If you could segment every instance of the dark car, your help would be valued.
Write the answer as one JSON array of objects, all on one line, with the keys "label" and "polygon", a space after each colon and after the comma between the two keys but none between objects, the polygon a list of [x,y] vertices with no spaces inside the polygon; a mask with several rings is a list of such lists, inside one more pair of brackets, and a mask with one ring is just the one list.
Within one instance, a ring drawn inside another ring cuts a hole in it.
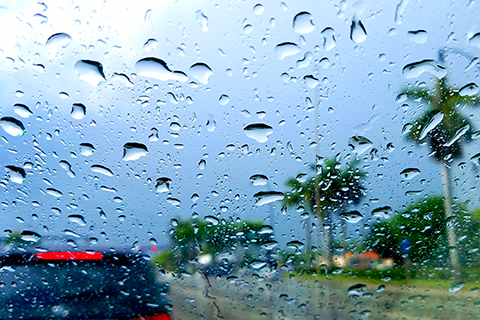
[{"label": "dark car", "polygon": [[76,251],[30,252],[5,252],[0,258],[0,319],[129,319],[164,320],[171,319],[169,314],[170,304],[165,296],[169,286],[158,283],[146,257],[135,253],[121,252]]}]

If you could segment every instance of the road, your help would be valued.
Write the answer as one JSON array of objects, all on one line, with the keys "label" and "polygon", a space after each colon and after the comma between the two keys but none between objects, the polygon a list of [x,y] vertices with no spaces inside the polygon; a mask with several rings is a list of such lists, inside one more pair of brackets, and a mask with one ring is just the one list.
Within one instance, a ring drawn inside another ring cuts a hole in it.
[{"label": "road", "polygon": [[386,283],[384,291],[378,290],[379,284],[367,284],[365,288],[348,293],[347,288],[362,281],[348,280],[340,281],[336,280],[288,279],[272,282],[250,276],[240,277],[235,279],[217,278],[204,279],[199,273],[188,277],[168,277],[172,288],[169,297],[174,306],[173,315],[174,320],[199,319],[215,320],[220,319],[270,319],[281,320],[304,319],[460,319],[480,318],[480,292],[465,288],[459,292],[451,293],[444,287],[420,287],[413,285],[397,285]]}]

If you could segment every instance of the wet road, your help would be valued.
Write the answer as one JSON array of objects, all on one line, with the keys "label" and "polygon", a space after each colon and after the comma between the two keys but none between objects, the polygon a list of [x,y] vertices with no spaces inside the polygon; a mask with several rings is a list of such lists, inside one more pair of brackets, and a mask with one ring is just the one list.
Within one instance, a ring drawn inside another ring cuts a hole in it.
[{"label": "wet road", "polygon": [[480,293],[465,289],[456,293],[448,292],[444,287],[419,287],[412,285],[401,285],[385,284],[385,290],[377,290],[380,283],[368,284],[359,290],[346,291],[349,287],[358,283],[354,281],[285,279],[280,281],[270,282],[250,276],[242,277],[233,280],[208,278],[208,281],[198,274],[190,277],[170,277],[171,291],[168,298],[174,303],[173,318],[177,320],[196,319],[276,319],[281,320],[302,319],[465,319],[480,317]]}]

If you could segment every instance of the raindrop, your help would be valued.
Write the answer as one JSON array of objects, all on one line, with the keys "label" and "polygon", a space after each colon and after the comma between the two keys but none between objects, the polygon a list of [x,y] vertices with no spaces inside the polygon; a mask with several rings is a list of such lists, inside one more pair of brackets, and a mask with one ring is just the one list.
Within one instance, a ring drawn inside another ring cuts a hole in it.
[{"label": "raindrop", "polygon": [[15,104],[13,107],[13,111],[18,115],[22,117],[22,118],[26,118],[30,117],[33,113],[26,105],[22,104]]},{"label": "raindrop", "polygon": [[63,194],[59,190],[52,188],[47,188],[46,191],[46,193],[53,196],[57,198],[61,197]]},{"label": "raindrop", "polygon": [[256,15],[261,15],[264,11],[264,6],[261,4],[256,4],[253,8],[253,13]]},{"label": "raindrop", "polygon": [[190,71],[192,76],[201,83],[203,84],[207,84],[210,77],[213,73],[210,67],[207,65],[203,63],[196,63],[190,67]]},{"label": "raindrop", "polygon": [[423,30],[416,30],[412,31],[408,31],[408,39],[418,44],[422,44],[426,42],[428,38],[428,34],[427,31]]},{"label": "raindrop", "polygon": [[253,26],[249,24],[248,24],[244,26],[243,31],[246,34],[250,34],[253,30]]},{"label": "raindrop", "polygon": [[181,203],[182,202],[178,199],[171,197],[170,197],[166,199],[168,203],[169,202],[171,205],[175,206],[179,206]]},{"label": "raindrop", "polygon": [[389,217],[392,211],[392,208],[389,206],[383,206],[385,207],[380,207],[373,210],[372,211],[372,215],[376,217],[387,218]]},{"label": "raindrop", "polygon": [[106,80],[105,77],[102,64],[96,61],[86,60],[80,60],[75,64],[74,68],[78,75],[80,79],[94,86],[98,86],[99,85]]},{"label": "raindrop", "polygon": [[345,212],[340,214],[340,218],[344,219],[346,222],[351,223],[356,223],[360,221],[363,217],[359,211],[353,210],[355,211]]},{"label": "raindrop", "polygon": [[72,41],[72,39],[68,34],[64,33],[56,33],[49,37],[47,41],[46,42],[46,46],[49,53],[53,55],[53,54],[57,54],[59,53],[69,45]]},{"label": "raindrop", "polygon": [[476,164],[480,165],[480,153],[478,153],[476,154],[469,159]]},{"label": "raindrop", "polygon": [[206,161],[203,159],[201,159],[198,164],[198,169],[200,170],[204,170],[206,165]]},{"label": "raindrop", "polygon": [[479,86],[474,83],[469,83],[461,88],[459,91],[459,95],[462,96],[475,96],[479,91]]},{"label": "raindrop", "polygon": [[10,165],[8,165],[4,167],[6,168],[11,182],[19,184],[21,184],[25,181],[26,175],[26,173],[24,169],[23,168]]},{"label": "raindrop", "polygon": [[360,296],[365,290],[367,286],[365,284],[357,283],[359,284],[355,284],[349,287],[348,287],[347,291],[348,295],[353,296]]},{"label": "raindrop", "polygon": [[22,122],[13,117],[5,116],[7,117],[2,117],[0,120],[0,126],[9,134],[13,136],[22,136],[26,133],[25,128]]},{"label": "raindrop", "polygon": [[92,165],[91,168],[92,171],[96,173],[102,174],[106,176],[110,177],[114,176],[113,172],[108,168],[104,166],[100,165]]},{"label": "raindrop", "polygon": [[312,75],[308,75],[304,77],[305,82],[308,87],[313,89],[314,88],[318,85],[319,81],[319,80]]},{"label": "raindrop", "polygon": [[133,83],[127,75],[122,73],[117,73],[115,72],[112,77],[111,79],[114,81],[118,81],[122,82],[125,86],[129,87],[133,87],[134,85]]},{"label": "raindrop", "polygon": [[442,111],[440,111],[431,117],[431,118],[423,127],[420,133],[418,140],[423,140],[429,133],[431,131],[437,127],[442,121],[444,117],[444,115]]},{"label": "raindrop", "polygon": [[95,150],[96,150],[94,146],[92,144],[88,143],[81,143],[80,146],[80,154],[84,156],[88,156],[92,155]]},{"label": "raindrop", "polygon": [[75,176],[75,173],[71,170],[71,166],[67,161],[63,160],[62,159],[59,163],[60,166],[65,170],[66,170],[67,174],[72,178],[76,177]]},{"label": "raindrop", "polygon": [[159,42],[155,39],[151,38],[146,41],[143,47],[146,52],[149,52],[153,50],[157,47],[158,43]]},{"label": "raindrop", "polygon": [[264,261],[258,260],[254,260],[256,261],[253,261],[250,265],[252,269],[257,270],[258,270],[266,266],[267,263]]},{"label": "raindrop", "polygon": [[336,44],[336,40],[334,34],[334,29],[329,27],[323,30],[321,34],[324,36],[323,46],[326,51],[328,51],[334,48]]},{"label": "raindrop", "polygon": [[313,23],[313,18],[311,14],[307,12],[299,12],[294,18],[293,23],[293,27],[294,31],[298,33],[305,34],[312,32],[315,28],[315,26]]},{"label": "raindrop", "polygon": [[253,186],[262,186],[266,185],[268,181],[268,177],[264,175],[260,174],[255,174],[250,177],[250,182],[251,182]]},{"label": "raindrop", "polygon": [[403,170],[402,170],[400,174],[404,179],[409,180],[420,174],[422,172],[417,168],[407,168]]},{"label": "raindrop", "polygon": [[206,125],[207,131],[212,132],[216,129],[216,121],[213,119],[208,119],[206,123]]},{"label": "raindrop", "polygon": [[297,240],[294,240],[287,243],[287,245],[288,247],[293,249],[297,249],[297,250],[302,248],[304,245],[304,243]]},{"label": "raindrop", "polygon": [[474,46],[478,48],[480,48],[480,33],[475,33],[468,41],[469,45]]},{"label": "raindrop", "polygon": [[266,250],[273,250],[278,244],[278,242],[274,240],[273,241],[269,241],[262,243],[261,247]]},{"label": "raindrop", "polygon": [[460,291],[464,288],[465,284],[466,283],[459,281],[461,282],[454,282],[448,286],[447,290],[452,293],[456,293]]},{"label": "raindrop", "polygon": [[86,224],[84,217],[82,215],[72,214],[73,215],[69,215],[68,218],[70,221],[79,224],[81,226],[85,226]]},{"label": "raindrop", "polygon": [[263,225],[265,226],[262,226],[260,230],[256,233],[263,235],[261,234],[273,234],[273,227],[272,227],[268,225]]},{"label": "raindrop", "polygon": [[283,42],[285,43],[278,44],[275,48],[279,61],[280,60],[284,59],[286,57],[294,55],[300,52],[301,51],[299,47],[294,43],[288,42]]},{"label": "raindrop", "polygon": [[31,231],[26,230],[21,232],[21,240],[29,242],[33,242],[35,243],[39,241],[40,241],[41,237],[38,233]]},{"label": "raindrop", "polygon": [[217,225],[219,224],[219,220],[215,217],[210,215],[206,215],[208,216],[205,216],[205,221],[213,225]]},{"label": "raindrop", "polygon": [[161,177],[156,180],[156,184],[155,189],[156,187],[156,192],[162,193],[169,192],[170,188],[170,185],[172,180],[166,177]]},{"label": "raindrop", "polygon": [[201,10],[197,10],[196,13],[196,20],[199,25],[200,25],[201,29],[203,32],[207,32],[208,30],[208,20],[207,16],[204,15]]},{"label": "raindrop", "polygon": [[250,124],[245,127],[244,126],[244,131],[247,137],[251,138],[257,141],[258,142],[263,143],[267,141],[268,140],[268,136],[272,134],[274,129],[270,126],[266,124],[260,123],[253,123],[255,124]]},{"label": "raindrop", "polygon": [[171,71],[163,60],[152,57],[148,57],[140,60],[136,62],[135,67],[138,75],[142,76],[156,79],[162,81],[176,80],[178,81],[185,82],[189,79],[183,72],[179,71]]},{"label": "raindrop", "polygon": [[350,38],[353,42],[358,44],[359,43],[364,42],[367,38],[367,33],[365,28],[363,24],[360,20],[356,21],[355,16],[351,23],[350,32]]},{"label": "raindrop", "polygon": [[86,108],[83,104],[79,103],[75,103],[72,105],[71,114],[71,115],[74,119],[79,120],[83,119],[86,115]]},{"label": "raindrop", "polygon": [[351,142],[348,146],[352,147],[353,152],[357,153],[359,155],[363,154],[363,153],[373,146],[373,142],[371,141],[367,138],[363,136],[354,136],[352,137],[351,138]]},{"label": "raindrop", "polygon": [[254,198],[256,198],[256,203],[254,203],[258,206],[260,206],[274,202],[283,200],[285,195],[281,192],[275,191],[260,191],[254,195]]},{"label": "raindrop", "polygon": [[296,180],[297,180],[302,183],[306,182],[308,177],[308,175],[304,173],[301,173],[296,176]]},{"label": "raindrop", "polygon": [[412,78],[417,78],[425,72],[431,73],[433,75],[438,78],[443,78],[447,73],[446,69],[435,61],[430,59],[426,59],[424,60],[408,64],[402,70],[403,74],[407,79]]},{"label": "raindrop", "polygon": [[459,129],[457,131],[450,141],[444,144],[444,146],[449,147],[455,143],[456,142],[470,130],[470,125],[467,124]]},{"label": "raindrop", "polygon": [[177,132],[181,129],[181,125],[177,122],[172,122],[170,125],[170,129]]},{"label": "raindrop", "polygon": [[225,105],[230,101],[230,97],[228,95],[222,94],[219,99],[219,104],[224,105]]},{"label": "raindrop", "polygon": [[145,156],[148,152],[148,151],[147,147],[143,144],[135,142],[130,142],[123,145],[123,160],[126,161],[136,160],[143,156]]}]

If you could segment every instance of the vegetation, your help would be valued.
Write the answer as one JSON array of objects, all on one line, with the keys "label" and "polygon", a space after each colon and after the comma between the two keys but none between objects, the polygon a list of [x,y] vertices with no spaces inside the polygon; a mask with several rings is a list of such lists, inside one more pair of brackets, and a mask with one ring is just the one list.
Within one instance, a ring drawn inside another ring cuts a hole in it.
[{"label": "vegetation", "polygon": [[[336,159],[330,159],[326,158],[323,164],[313,167],[316,171],[315,176],[304,182],[301,181],[297,178],[291,178],[286,181],[286,185],[291,189],[286,194],[284,202],[287,206],[297,206],[303,204],[307,214],[313,214],[314,209],[321,226],[318,230],[323,230],[324,242],[324,249],[327,262],[331,267],[333,264],[333,244],[331,230],[332,215],[339,210],[344,211],[348,206],[359,202],[364,193],[364,189],[362,185],[362,180],[364,173],[357,167],[358,161],[353,159],[343,169],[340,162]],[[306,241],[307,253],[311,246],[309,234],[306,234]]]},{"label": "vegetation", "polygon": [[266,226],[262,221],[237,221],[209,219],[207,220],[196,219],[194,220],[179,220],[176,225],[170,232],[170,248],[159,252],[152,261],[168,270],[176,271],[188,269],[188,264],[193,265],[198,264],[198,259],[200,255],[210,255],[214,257],[220,254],[230,254],[241,258],[241,263],[247,263],[253,260],[262,245],[268,246],[277,244],[273,239],[273,231],[270,226]]},{"label": "vegetation", "polygon": [[[475,106],[480,105],[480,97],[476,96],[462,95],[458,89],[448,86],[447,77],[442,78],[435,78],[433,89],[429,89],[416,87],[405,89],[400,93],[408,98],[428,105],[428,109],[419,117],[415,119],[408,134],[408,138],[415,143],[419,145],[427,144],[431,152],[430,155],[440,164],[442,176],[442,181],[444,193],[444,211],[445,219],[448,220],[453,216],[452,205],[450,170],[451,162],[455,159],[460,157],[462,153],[462,144],[469,140],[473,127],[466,117],[461,114],[459,107],[466,105]],[[457,242],[454,227],[447,228],[450,259],[452,266],[455,270],[459,270],[459,258],[456,250]]]}]

